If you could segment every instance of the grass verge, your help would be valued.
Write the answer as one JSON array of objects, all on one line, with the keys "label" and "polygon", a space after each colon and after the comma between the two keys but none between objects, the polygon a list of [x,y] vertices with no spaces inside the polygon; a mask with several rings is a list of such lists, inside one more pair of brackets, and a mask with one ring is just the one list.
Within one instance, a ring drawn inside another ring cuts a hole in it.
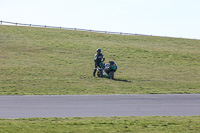
[{"label": "grass verge", "polygon": [[184,116],[164,116],[160,117],[156,116],[150,116],[146,117],[105,117],[83,118],[40,118],[18,119],[0,119],[0,132],[8,133],[28,133],[26,132],[32,133],[39,132],[54,133],[58,132],[59,133],[69,132],[71,133],[76,132],[87,133],[91,132],[100,133],[109,133],[114,132],[118,133],[127,132],[141,132],[146,133],[151,132],[156,133],[169,132],[178,133],[182,132],[186,133],[195,133],[200,132],[200,116],[192,116],[188,117]]},{"label": "grass verge", "polygon": [[[75,31],[56,29],[37,28],[27,27],[5,26],[0,25],[0,95],[63,95],[108,94],[143,94],[190,93],[200,93],[200,41],[187,39],[144,36],[134,36],[116,35],[95,33],[79,31]],[[92,78],[92,74],[94,66],[93,58],[97,48],[102,48],[102,51],[106,58],[106,62],[113,60],[117,63],[118,69],[115,75],[115,80]]]}]

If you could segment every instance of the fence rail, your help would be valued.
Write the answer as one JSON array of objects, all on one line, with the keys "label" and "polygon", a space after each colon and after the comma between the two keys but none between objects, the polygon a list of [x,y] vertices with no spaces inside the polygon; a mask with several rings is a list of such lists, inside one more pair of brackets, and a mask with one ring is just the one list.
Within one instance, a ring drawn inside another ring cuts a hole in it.
[{"label": "fence rail", "polygon": [[[155,35],[147,35],[143,34],[131,33],[117,32],[105,31],[95,30],[87,29],[73,28],[61,27],[51,26],[43,25],[29,24],[19,23],[4,21],[0,21],[0,25],[6,25],[10,24],[8,25],[23,26],[35,27],[50,28],[60,29],[71,30],[83,31],[94,32],[99,33],[112,34],[127,35],[132,35],[147,36],[157,36]],[[169,37],[167,36],[158,36],[161,37]],[[182,38],[180,37],[171,37],[174,38]],[[192,39],[190,38],[183,38],[186,39]],[[195,39],[198,40],[200,39]]]},{"label": "fence rail", "polygon": [[128,35],[136,35],[149,36],[153,36],[151,35],[147,35],[130,33],[116,32],[107,31],[93,30],[89,29],[73,28],[61,27],[51,26],[43,25],[29,24],[19,23],[4,21],[0,21],[0,24],[3,25],[9,25],[22,26],[35,27],[50,28],[61,29],[70,30],[85,31],[100,33],[113,34]]}]

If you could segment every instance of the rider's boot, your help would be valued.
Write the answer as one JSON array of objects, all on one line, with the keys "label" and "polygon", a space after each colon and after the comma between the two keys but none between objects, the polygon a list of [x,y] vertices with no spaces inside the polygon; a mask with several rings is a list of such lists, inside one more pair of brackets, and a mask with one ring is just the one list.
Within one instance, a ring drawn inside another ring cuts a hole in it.
[{"label": "rider's boot", "polygon": [[96,71],[96,67],[93,72],[93,77],[95,77]]}]

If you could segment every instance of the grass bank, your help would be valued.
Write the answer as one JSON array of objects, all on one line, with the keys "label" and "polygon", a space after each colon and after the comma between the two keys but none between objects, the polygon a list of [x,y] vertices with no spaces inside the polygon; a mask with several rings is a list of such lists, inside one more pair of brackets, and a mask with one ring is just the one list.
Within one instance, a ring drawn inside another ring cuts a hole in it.
[{"label": "grass bank", "polygon": [[[55,29],[37,28],[26,27],[6,26],[0,25],[0,95],[56,95],[103,94],[146,94],[169,93],[200,93],[200,40],[194,40],[175,38],[143,36],[131,36],[104,34],[87,32]],[[118,68],[115,76],[115,80],[111,80],[98,78],[92,78],[92,74],[94,66],[93,58],[97,48],[101,48],[107,63],[110,59],[116,61]]]},{"label": "grass bank", "polygon": [[178,133],[182,132],[187,133],[195,133],[200,132],[200,116],[180,117],[162,116],[164,117],[153,116],[149,117],[106,117],[84,118],[40,118],[18,119],[0,119],[0,132],[8,133],[33,133],[37,132],[56,133],[66,132],[75,133],[79,132],[84,133],[109,133],[114,132],[118,133],[127,132],[137,132],[147,133],[151,132],[156,133],[164,133],[169,132]]}]

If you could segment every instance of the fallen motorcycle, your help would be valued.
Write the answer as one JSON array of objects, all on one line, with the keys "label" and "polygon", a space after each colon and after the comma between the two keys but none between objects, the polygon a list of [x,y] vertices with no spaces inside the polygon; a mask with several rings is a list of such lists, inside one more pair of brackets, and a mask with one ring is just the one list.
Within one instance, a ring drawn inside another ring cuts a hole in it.
[{"label": "fallen motorcycle", "polygon": [[114,73],[116,72],[117,68],[117,66],[115,62],[113,61],[109,61],[109,64],[105,64],[102,62],[99,63],[100,68],[97,69],[97,76],[99,77],[103,77],[111,79],[114,79]]}]

